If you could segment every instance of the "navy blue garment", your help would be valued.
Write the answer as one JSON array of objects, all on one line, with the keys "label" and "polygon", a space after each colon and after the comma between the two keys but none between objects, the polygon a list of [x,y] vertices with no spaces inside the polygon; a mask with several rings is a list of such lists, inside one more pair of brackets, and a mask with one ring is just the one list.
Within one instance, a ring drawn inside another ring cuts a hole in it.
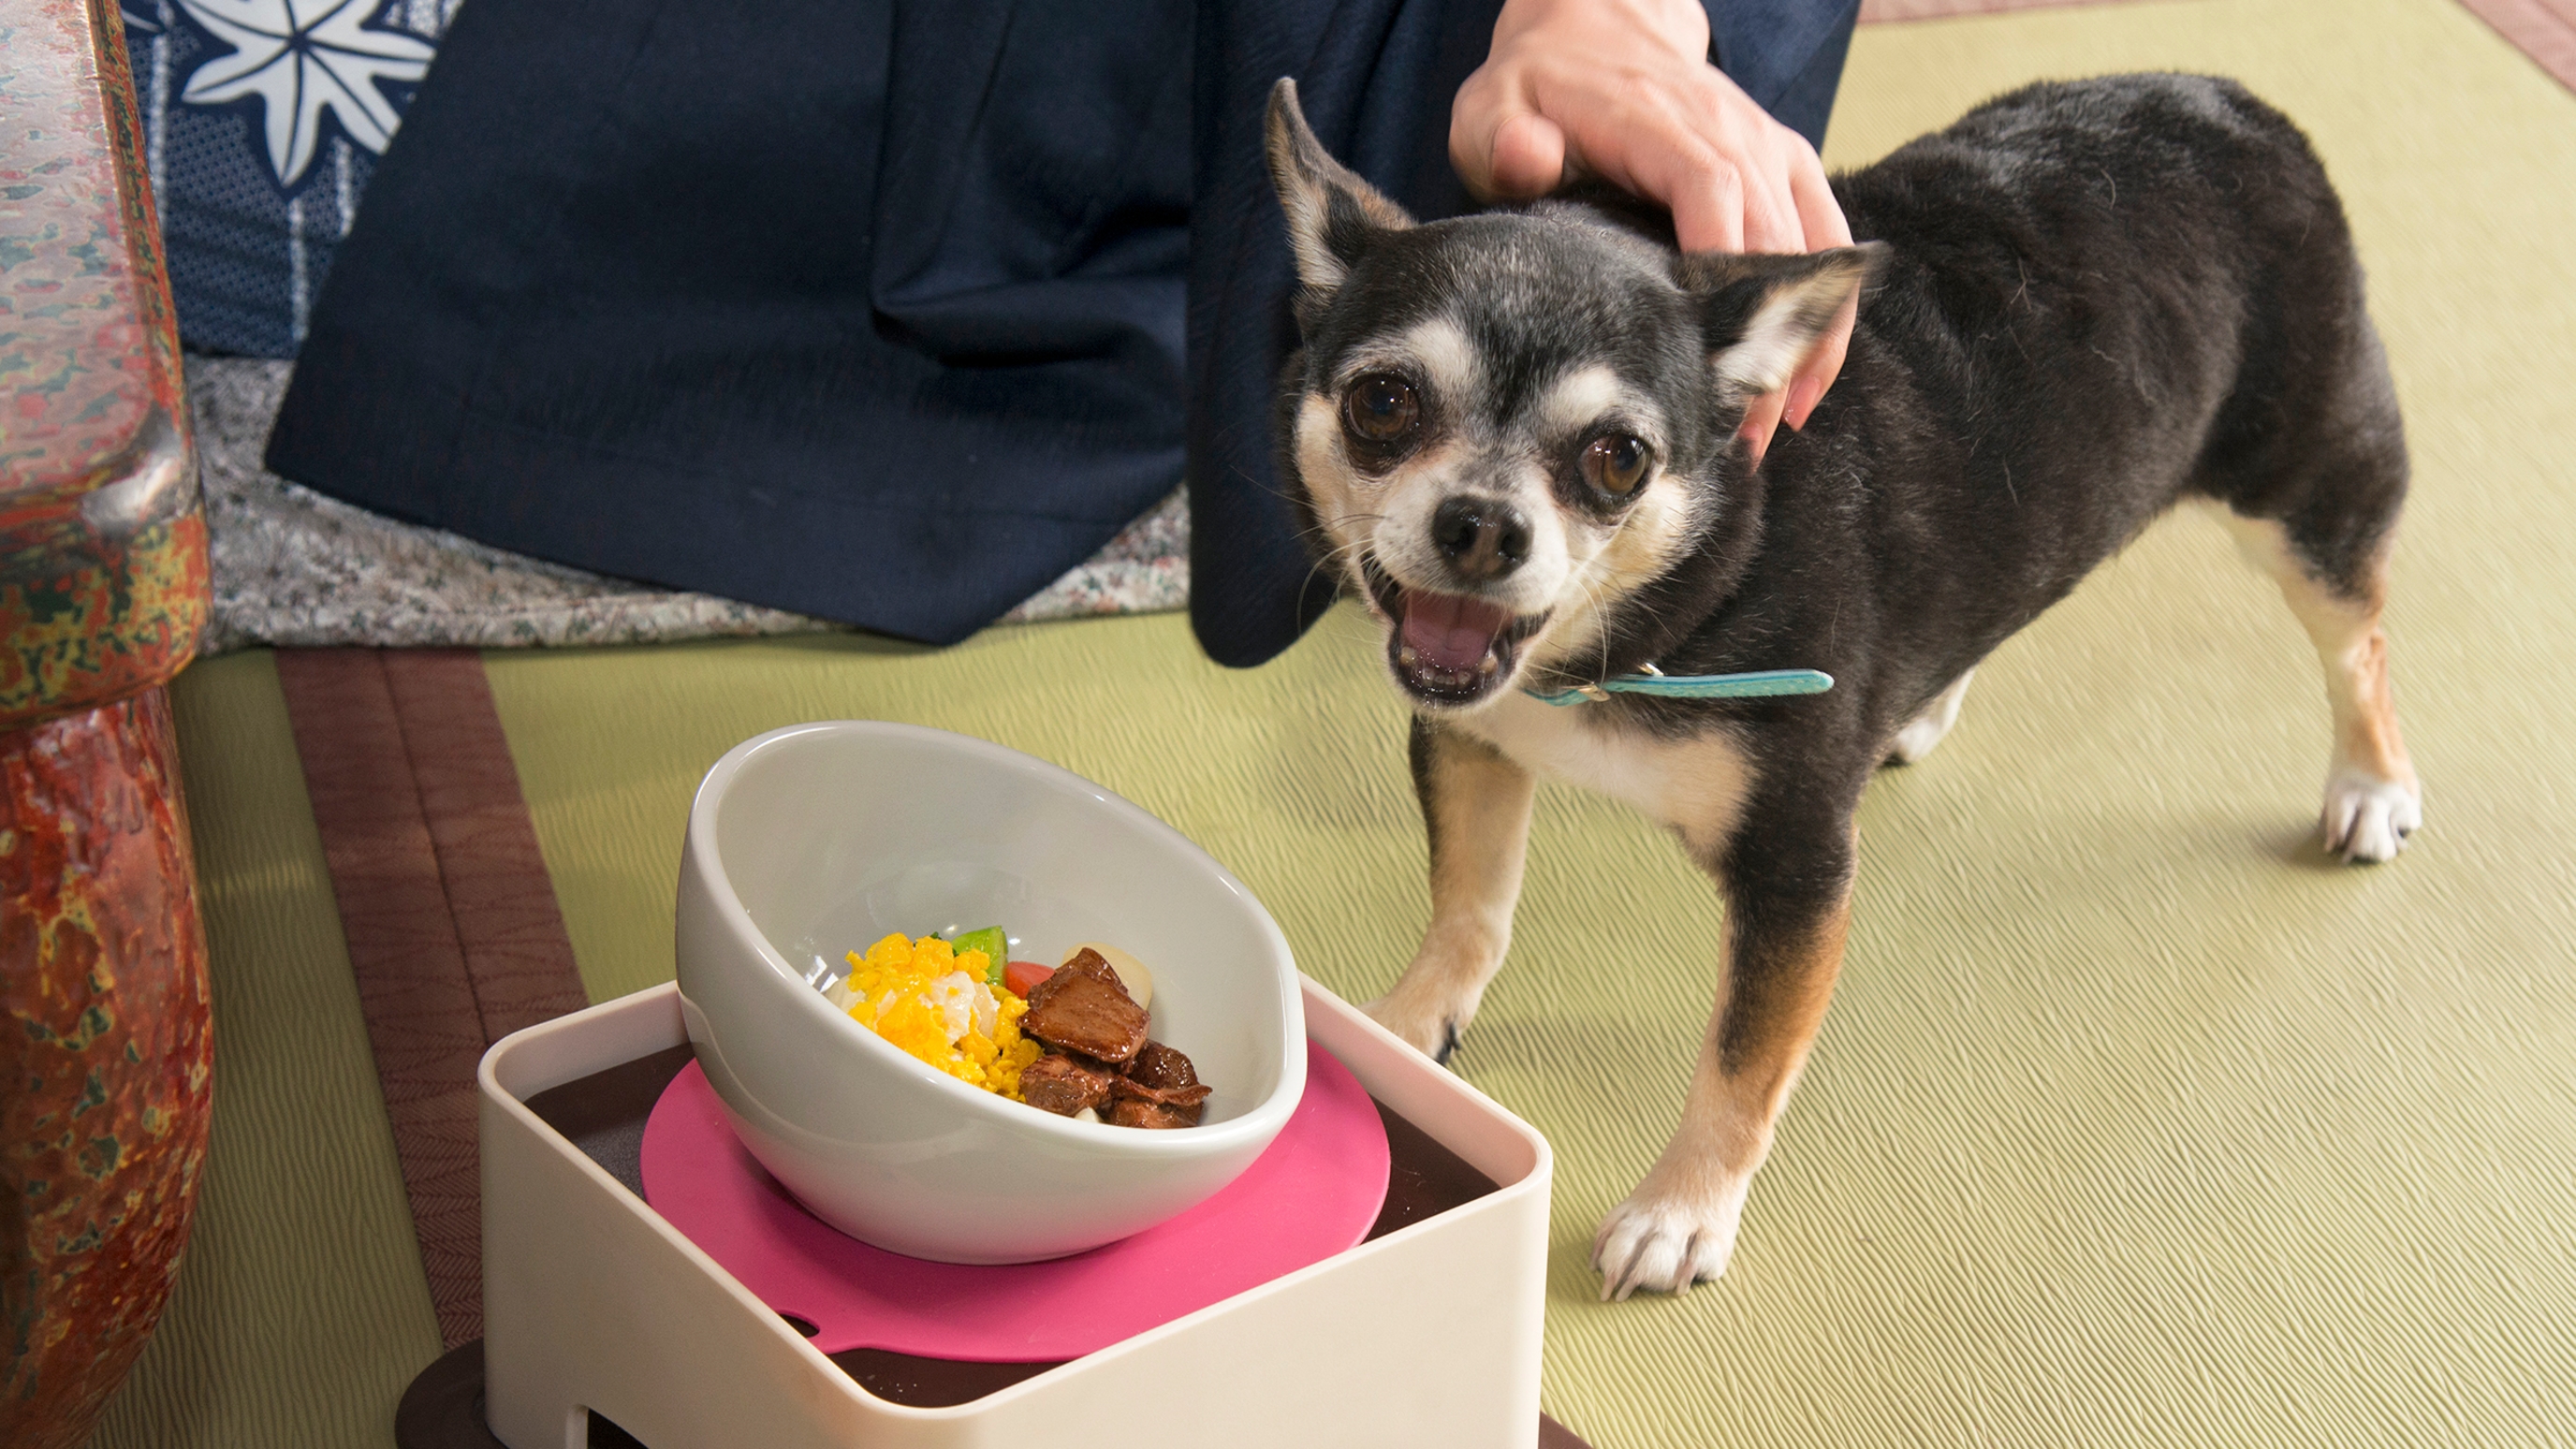
[{"label": "navy blue garment", "polygon": [[310,308],[403,109],[430,64],[451,0],[124,0],[123,25],[181,339],[193,350],[291,358],[303,338]]},{"label": "navy blue garment", "polygon": [[[1253,663],[1291,642],[1314,610],[1299,600],[1306,567],[1269,481],[1267,427],[1289,269],[1258,146],[1262,97],[1278,74],[1300,75],[1322,135],[1427,216],[1464,204],[1444,159],[1448,101],[1489,40],[1495,2],[1089,0],[1079,7],[992,0],[472,0],[458,12],[323,288],[268,455],[275,471],[362,505],[568,564],[814,614],[933,643],[963,638],[1083,559],[1182,479],[1185,443],[1194,469],[1194,596],[1201,641],[1221,661]],[[1719,55],[1789,99],[1826,49],[1832,62],[1810,132],[1820,132],[1854,0],[1757,0],[1786,16],[1837,15],[1800,54],[1738,42],[1721,19]]]},{"label": "navy blue garment", "polygon": [[379,170],[319,302],[267,455],[275,471],[365,506],[564,563],[853,622],[902,637],[953,642],[1039,589],[1178,484],[1182,465],[1190,8],[1185,0],[1090,0],[1078,7],[963,0],[905,6],[840,0],[467,0]]}]

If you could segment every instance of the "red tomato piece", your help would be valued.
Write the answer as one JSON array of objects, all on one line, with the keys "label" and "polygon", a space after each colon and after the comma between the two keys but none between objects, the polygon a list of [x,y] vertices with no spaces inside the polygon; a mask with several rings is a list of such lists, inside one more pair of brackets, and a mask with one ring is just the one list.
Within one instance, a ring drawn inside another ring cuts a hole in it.
[{"label": "red tomato piece", "polygon": [[1037,963],[1022,961],[1007,962],[1003,975],[1003,984],[1012,994],[1025,998],[1036,984],[1049,978],[1056,968]]}]

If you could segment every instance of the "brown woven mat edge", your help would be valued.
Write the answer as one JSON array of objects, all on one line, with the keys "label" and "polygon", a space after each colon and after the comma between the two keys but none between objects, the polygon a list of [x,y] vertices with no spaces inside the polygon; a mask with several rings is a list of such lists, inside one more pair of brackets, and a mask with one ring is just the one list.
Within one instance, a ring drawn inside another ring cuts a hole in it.
[{"label": "brown woven mat edge", "polygon": [[2460,0],[2463,4],[2564,86],[2576,91],[2576,0]]},{"label": "brown woven mat edge", "polygon": [[481,1334],[480,1210],[475,1070],[486,1047],[509,1031],[587,1004],[481,664],[473,651],[280,650],[276,666],[328,867],[442,1340],[451,1349]]}]

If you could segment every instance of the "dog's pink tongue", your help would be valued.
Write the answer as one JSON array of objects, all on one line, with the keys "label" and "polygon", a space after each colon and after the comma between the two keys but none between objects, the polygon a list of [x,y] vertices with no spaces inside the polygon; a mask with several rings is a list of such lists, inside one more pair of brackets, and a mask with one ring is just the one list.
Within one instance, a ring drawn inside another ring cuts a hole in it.
[{"label": "dog's pink tongue", "polygon": [[1462,673],[1476,669],[1498,634],[1508,625],[1511,615],[1507,609],[1485,601],[1458,595],[1407,591],[1402,640],[1426,662],[1447,672]]}]

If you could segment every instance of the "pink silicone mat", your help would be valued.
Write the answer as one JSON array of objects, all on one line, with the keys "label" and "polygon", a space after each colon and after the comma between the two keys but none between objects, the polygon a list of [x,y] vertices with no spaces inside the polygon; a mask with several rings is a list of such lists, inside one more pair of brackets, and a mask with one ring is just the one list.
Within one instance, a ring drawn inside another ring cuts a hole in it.
[{"label": "pink silicone mat", "polygon": [[905,1257],[854,1240],[814,1218],[739,1144],[700,1068],[692,1062],[666,1088],[648,1119],[640,1159],[647,1198],[653,1208],[773,1309],[817,1325],[813,1343],[826,1354],[863,1347],[952,1360],[998,1362],[1077,1358],[1344,1251],[1362,1241],[1381,1210],[1388,1184],[1389,1154],[1384,1125],[1363,1087],[1334,1057],[1309,1041],[1308,1083],[1299,1105],[1268,1150],[1232,1184],[1189,1212],[1133,1237],[1061,1260],[1008,1266],[949,1265]]}]

